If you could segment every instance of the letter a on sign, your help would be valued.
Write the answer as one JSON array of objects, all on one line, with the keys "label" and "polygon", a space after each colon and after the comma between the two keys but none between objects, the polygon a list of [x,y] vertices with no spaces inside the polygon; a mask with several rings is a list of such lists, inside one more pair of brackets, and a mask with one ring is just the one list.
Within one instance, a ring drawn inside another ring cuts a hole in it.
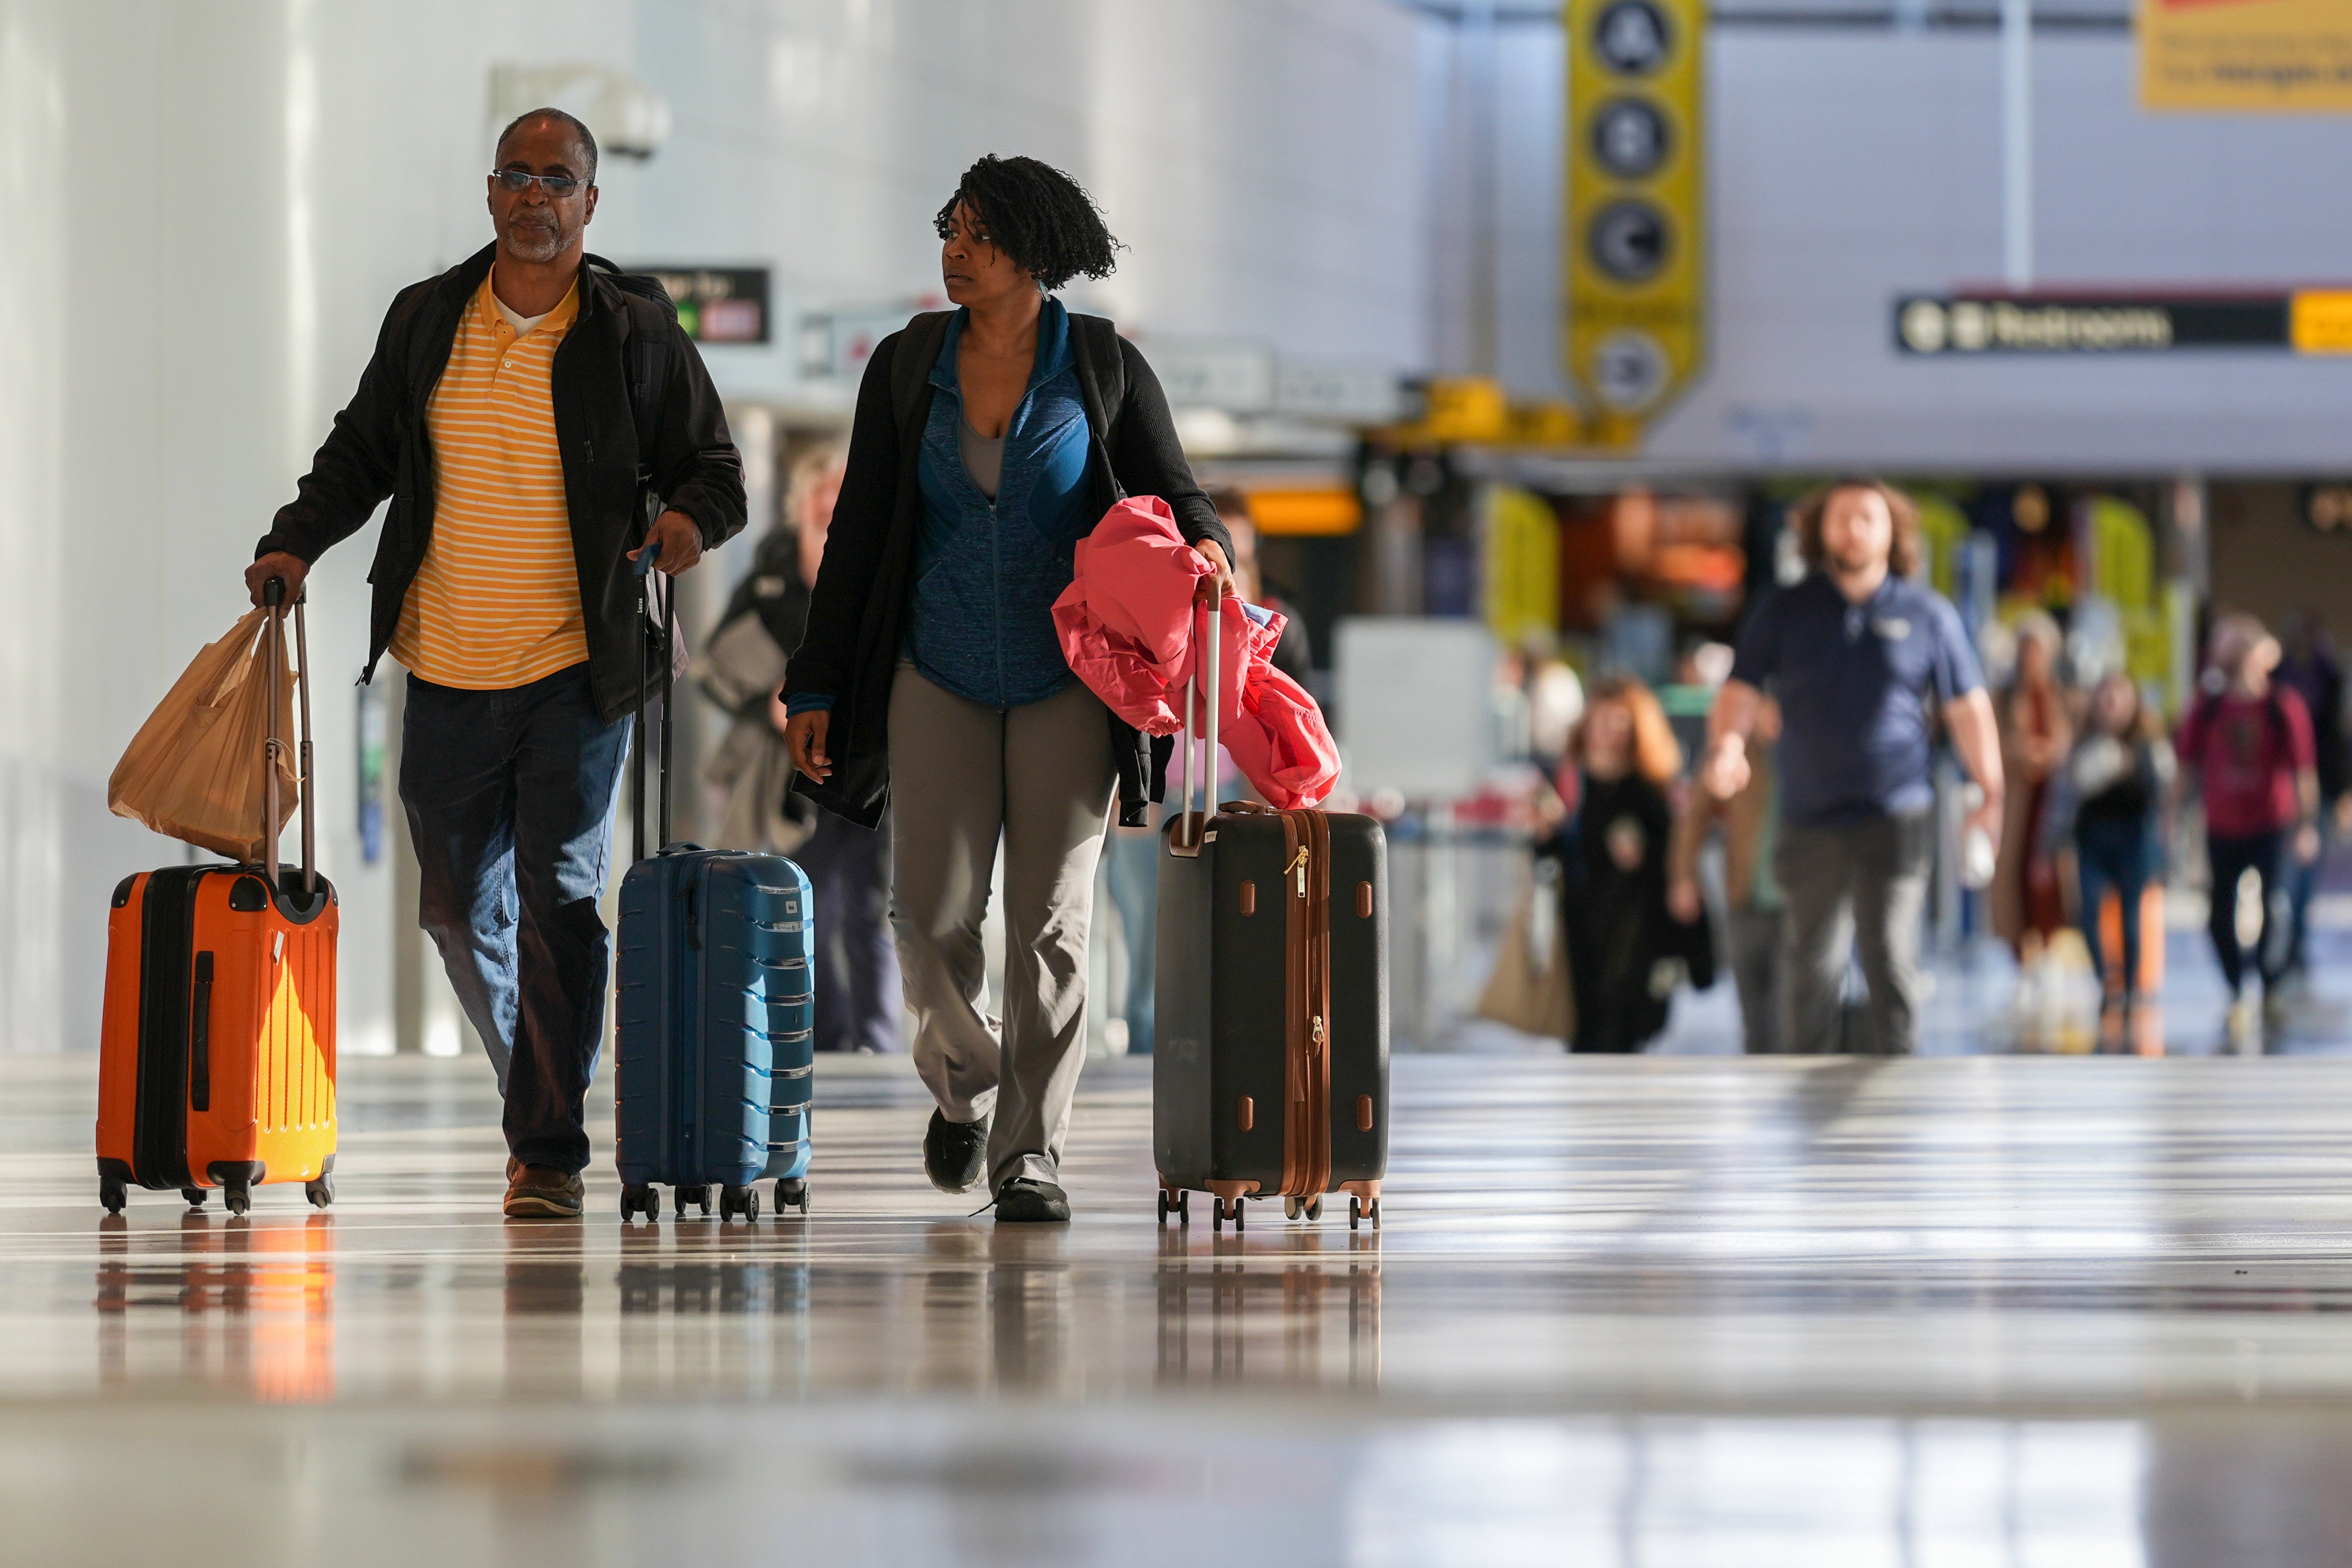
[{"label": "letter a on sign", "polygon": [[1600,416],[1598,429],[1625,445],[1688,384],[1704,361],[1705,227],[1701,108],[1704,0],[1567,0],[1564,11],[1570,65],[1564,274],[1567,369]]}]

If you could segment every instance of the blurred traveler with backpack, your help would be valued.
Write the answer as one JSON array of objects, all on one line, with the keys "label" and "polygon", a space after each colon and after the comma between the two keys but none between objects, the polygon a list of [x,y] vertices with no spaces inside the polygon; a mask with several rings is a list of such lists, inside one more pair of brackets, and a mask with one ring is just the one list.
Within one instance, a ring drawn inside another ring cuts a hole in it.
[{"label": "blurred traveler with backpack", "polygon": [[2121,931],[2120,1002],[2128,1016],[2156,1001],[2143,992],[2142,907],[2145,890],[2159,880],[2162,868],[2161,816],[2177,769],[2159,713],[2146,704],[2137,685],[2126,673],[2113,671],[2095,687],[2083,731],[2053,779],[2053,795],[2043,849],[2052,854],[2070,845],[2074,858],[2079,895],[2077,916],[2095,970],[2103,983],[2108,978],[2102,929],[2102,907],[2110,889],[2117,895]]},{"label": "blurred traveler with backpack", "polygon": [[246,573],[256,605],[272,576],[296,596],[311,562],[391,500],[376,550],[367,674],[387,651],[408,670],[399,784],[420,868],[422,926],[434,937],[458,999],[491,1058],[504,1096],[509,1216],[578,1217],[590,1149],[583,1108],[604,1037],[611,941],[598,911],[632,715],[646,683],[643,587],[631,564],[645,548],[675,577],[745,524],[741,465],[709,376],[656,281],[624,275],[583,249],[597,199],[595,140],[572,115],[545,108],[522,114],[501,132],[487,184],[494,242],[442,275],[404,289],[393,302],[358,387]]},{"label": "blurred traveler with backpack", "polygon": [[2347,679],[2325,623],[2316,611],[2307,609],[2287,617],[2283,657],[2273,679],[2302,698],[2312,722],[2320,803],[2318,820],[2322,852],[2291,866],[2287,877],[2290,921],[2283,971],[2288,978],[2303,976],[2306,969],[2309,908],[2318,887],[2327,840],[2343,833],[2352,817],[2352,742],[2347,742],[2345,709]]},{"label": "blurred traveler with backpack", "polygon": [[1906,497],[1874,479],[1843,479],[1799,505],[1791,514],[1809,575],[1759,605],[1741,631],[1735,665],[1709,715],[1709,751],[1699,783],[1720,801],[1739,794],[1752,773],[1748,749],[1768,684],[1779,700],[1783,722],[1779,761],[1781,825],[1774,868],[1788,907],[1784,1050],[1812,1053],[1841,1048],[1841,996],[1851,948],[1857,949],[1867,984],[1874,1049],[1902,1055],[1916,1046],[1919,940],[1933,842],[1933,736],[1938,718],[1984,797],[1969,816],[1968,831],[1996,840],[2004,804],[1999,728],[1973,648],[1951,605],[1911,577],[1921,560],[1916,510]]},{"label": "blurred traveler with backpack", "polygon": [[2209,932],[2232,999],[2227,1026],[2232,1040],[2250,1039],[2256,1020],[2244,986],[2249,955],[2240,942],[2237,919],[2239,888],[2249,871],[2254,876],[2262,916],[2252,964],[2263,982],[2265,1008],[2278,1017],[2284,999],[2278,988],[2285,957],[2273,942],[2273,901],[2290,864],[2307,864],[2318,858],[2320,795],[2312,721],[2300,695],[2273,679],[2282,650],[2257,618],[2242,613],[2222,616],[2210,634],[2210,668],[2178,730],[2174,746],[2184,780],[2202,795],[2210,878]]},{"label": "blurred traveler with backpack", "polygon": [[2038,947],[2065,924],[2063,892],[2045,827],[2053,781],[2072,746],[2073,724],[2068,698],[2057,677],[2063,636],[2050,616],[2035,610],[2020,616],[2014,627],[2015,676],[1995,702],[2000,723],[2006,803],[1993,877],[1986,890],[1988,918],[1993,931],[2019,954]]},{"label": "blurred traveler with backpack", "polygon": [[887,831],[867,828],[824,811],[791,790],[793,770],[783,733],[787,715],[778,692],[787,667],[787,651],[799,644],[845,464],[845,447],[828,441],[803,453],[791,465],[782,522],[761,540],[751,574],[739,584],[695,668],[703,691],[736,717],[704,777],[729,792],[719,845],[791,856],[811,880],[815,941],[814,1049],[823,1052],[887,1052],[898,1048],[901,1004],[898,965],[888,925]]},{"label": "blurred traveler with backpack", "polygon": [[1576,806],[1538,847],[1538,854],[1559,861],[1562,927],[1566,937],[1574,1018],[1570,1051],[1633,1053],[1664,1030],[1675,985],[1687,972],[1701,984],[1712,983],[1712,947],[1703,909],[1690,921],[1677,921],[1667,906],[1667,867],[1672,816],[1667,793],[1681,770],[1682,753],[1654,694],[1630,674],[1605,674],[1590,685],[1570,751],[1578,773]]}]

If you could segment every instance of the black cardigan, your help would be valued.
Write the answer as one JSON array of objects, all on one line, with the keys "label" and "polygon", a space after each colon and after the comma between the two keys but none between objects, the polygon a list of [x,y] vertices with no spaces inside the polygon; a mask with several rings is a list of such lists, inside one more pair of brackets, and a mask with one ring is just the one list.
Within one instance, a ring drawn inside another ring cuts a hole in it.
[{"label": "black cardigan", "polygon": [[[870,827],[879,825],[888,802],[887,710],[912,591],[921,503],[918,465],[933,393],[929,381],[950,312],[920,314],[877,346],[861,381],[845,472],[802,641],[789,662],[783,693],[824,693],[835,698],[826,746],[835,771],[824,784],[797,775],[793,787],[839,815]],[[1188,468],[1160,383],[1140,353],[1104,318],[1070,314],[1071,342],[1095,448],[1088,465],[1089,504],[1098,515],[1125,495],[1156,495],[1166,500],[1187,541],[1215,540],[1231,560],[1231,539]],[[1142,826],[1146,799],[1161,798],[1169,742],[1151,743],[1112,714],[1122,825]]]},{"label": "black cardigan", "polygon": [[[746,491],[719,395],[660,285],[650,278],[625,275],[592,254],[581,268],[578,319],[554,354],[551,397],[576,563],[593,700],[600,718],[608,723],[633,710],[645,680],[640,584],[624,553],[644,542],[646,495],[693,518],[709,550],[738,532],[746,521]],[[385,317],[373,355],[291,501],[280,509],[254,554],[288,551],[309,563],[364,524],[384,498],[391,498],[369,577],[373,588],[366,680],[389,645],[435,524],[436,489],[425,415],[430,397],[447,363],[462,313],[491,267],[495,247],[486,247],[455,268],[401,290]]]}]

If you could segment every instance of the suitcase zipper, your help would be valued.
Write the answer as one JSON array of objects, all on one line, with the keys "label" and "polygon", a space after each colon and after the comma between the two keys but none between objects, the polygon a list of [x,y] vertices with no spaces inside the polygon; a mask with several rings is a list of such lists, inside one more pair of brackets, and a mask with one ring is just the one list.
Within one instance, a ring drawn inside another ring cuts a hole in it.
[{"label": "suitcase zipper", "polygon": [[1292,861],[1286,869],[1296,873],[1296,896],[1303,900],[1307,896],[1307,869],[1309,858],[1309,851],[1306,843],[1301,842]]}]

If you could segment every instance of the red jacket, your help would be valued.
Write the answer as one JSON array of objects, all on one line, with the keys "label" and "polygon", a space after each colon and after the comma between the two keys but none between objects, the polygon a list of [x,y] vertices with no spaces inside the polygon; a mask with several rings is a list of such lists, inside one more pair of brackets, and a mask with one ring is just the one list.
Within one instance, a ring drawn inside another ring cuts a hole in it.
[{"label": "red jacket", "polygon": [[[1192,610],[1198,582],[1212,570],[1178,531],[1169,507],[1157,497],[1133,497],[1113,507],[1088,537],[1076,545],[1074,579],[1052,607],[1059,639],[1072,671],[1121,719],[1151,736],[1172,735],[1182,726],[1175,705],[1193,670],[1198,615]],[[1228,598],[1221,615],[1219,739],[1235,764],[1268,804],[1281,810],[1316,805],[1328,795],[1340,772],[1337,746],[1313,697],[1269,663],[1286,621],[1281,616]]]}]

